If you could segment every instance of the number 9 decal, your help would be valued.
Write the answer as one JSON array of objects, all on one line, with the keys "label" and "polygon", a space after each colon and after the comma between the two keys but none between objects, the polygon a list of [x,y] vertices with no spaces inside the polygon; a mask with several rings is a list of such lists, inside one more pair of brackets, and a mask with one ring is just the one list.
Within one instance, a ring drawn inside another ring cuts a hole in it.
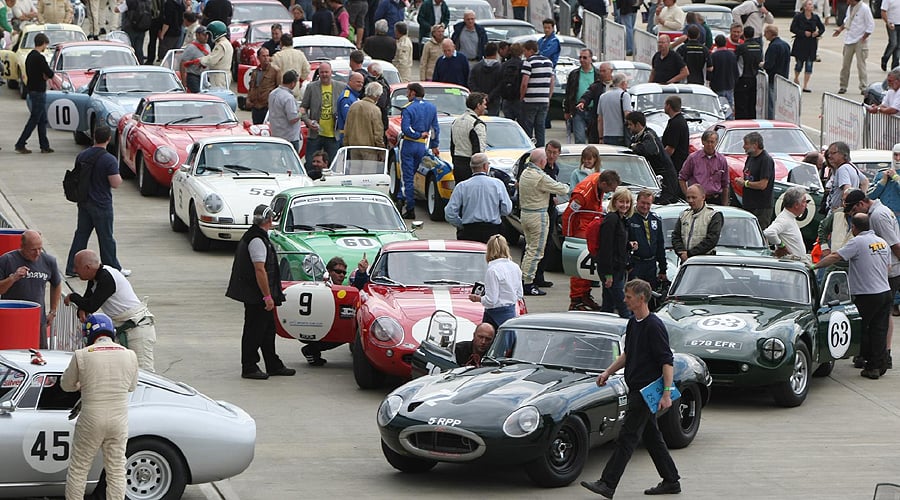
[{"label": "number 9 decal", "polygon": [[336,308],[334,295],[332,289],[323,283],[304,282],[288,287],[284,292],[286,297],[285,301],[277,310],[279,320],[285,332],[297,339],[307,341],[319,340],[327,335],[333,326]]}]

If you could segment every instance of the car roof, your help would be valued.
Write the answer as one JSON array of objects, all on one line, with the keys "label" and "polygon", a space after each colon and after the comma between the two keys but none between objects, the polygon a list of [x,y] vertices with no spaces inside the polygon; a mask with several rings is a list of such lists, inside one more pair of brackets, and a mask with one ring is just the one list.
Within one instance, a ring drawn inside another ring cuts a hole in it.
[{"label": "car roof", "polygon": [[60,23],[54,23],[52,24],[27,24],[22,26],[21,30],[23,33],[35,31],[71,31],[84,32],[80,26],[72,24]]},{"label": "car roof", "polygon": [[[286,145],[292,145],[287,141],[278,137],[266,136],[211,136],[198,139],[196,142],[202,145],[212,144],[233,143],[245,143],[249,142],[262,143],[272,143]],[[189,96],[194,94],[183,94]]]},{"label": "car roof", "polygon": [[202,101],[209,102],[226,103],[223,99],[215,95],[200,93],[159,93],[155,94],[151,94],[144,97],[144,100],[153,102],[162,101]]},{"label": "car roof", "polygon": [[277,0],[231,0],[231,4],[255,4],[253,3],[260,4],[281,4],[281,2]]},{"label": "car roof", "polygon": [[276,23],[284,25],[285,24],[291,24],[293,19],[282,18],[284,19],[275,19],[255,20],[251,20],[248,24],[252,26],[259,25],[270,24],[276,24]]},{"label": "car roof", "polygon": [[568,155],[581,154],[584,149],[589,146],[594,146],[601,155],[618,154],[624,154],[633,155],[633,153],[628,147],[603,144],[563,144],[561,150],[561,155]]},{"label": "car roof", "polygon": [[[379,59],[372,59],[368,58],[364,59],[363,66],[364,70],[373,63],[378,63],[382,68],[382,73],[386,70],[391,70],[397,71],[397,68],[391,62]],[[350,66],[349,63],[349,59],[335,59],[327,62],[331,64],[333,71],[340,71],[349,70]],[[399,84],[394,84],[405,87],[409,83],[403,83]],[[424,84],[426,82],[419,82]]]},{"label": "car roof", "polygon": [[[509,39],[509,43],[524,43],[525,41],[532,40],[538,41],[539,39],[544,37],[544,33],[534,33],[536,34],[522,35],[515,37]],[[580,39],[575,37],[557,34],[557,38],[561,44],[573,44],[586,47],[586,44]]]},{"label": "car roof", "polygon": [[463,6],[470,5],[486,5],[492,8],[490,2],[483,0],[446,0],[450,6],[450,4]]},{"label": "car roof", "polygon": [[478,242],[462,240],[447,240],[431,239],[429,240],[419,240],[399,241],[387,243],[382,247],[382,252],[413,251],[463,251],[483,253],[486,251],[486,245],[482,243]]},{"label": "car roof", "polygon": [[702,255],[693,257],[681,265],[722,265],[735,266],[764,267],[788,270],[807,272],[808,268],[805,264],[799,261],[774,258],[775,257],[757,256]]},{"label": "car roof", "polygon": [[688,12],[692,11],[697,12],[731,12],[731,9],[722,5],[698,4],[688,4],[680,6],[684,12]]},{"label": "car roof", "polygon": [[60,43],[55,46],[55,50],[59,51],[74,47],[96,47],[105,50],[133,50],[130,45],[118,41],[110,40],[86,40],[84,41],[72,41]]},{"label": "car roof", "polygon": [[98,71],[105,74],[108,73],[150,73],[154,72],[167,73],[174,73],[174,71],[168,68],[159,66],[149,65],[140,65],[136,66],[112,66],[98,69]]},{"label": "car roof", "polygon": [[306,186],[304,187],[298,187],[285,190],[281,193],[289,197],[329,194],[344,195],[362,195],[377,196],[390,198],[383,193],[366,188],[349,186]]},{"label": "car roof", "polygon": [[[690,206],[686,203],[673,203],[675,204],[653,206],[652,211],[661,216],[672,217],[676,217]],[[755,216],[749,212],[741,208],[730,206],[716,206],[715,210],[722,213],[724,217],[731,219],[740,218],[755,219]]]},{"label": "car roof", "polygon": [[853,162],[864,162],[868,163],[875,162],[892,162],[893,156],[892,151],[888,150],[864,149],[852,150],[849,155]]},{"label": "car roof", "polygon": [[526,21],[522,20],[513,19],[497,18],[491,19],[477,20],[477,24],[484,26],[523,26],[534,27],[534,25]]},{"label": "car roof", "polygon": [[706,86],[694,84],[666,84],[664,85],[656,83],[643,83],[629,87],[628,92],[633,96],[640,94],[697,94],[718,97],[716,93]]},{"label": "car roof", "polygon": [[532,313],[507,320],[500,328],[501,331],[509,329],[524,328],[534,328],[556,330],[574,330],[587,333],[610,333],[618,335],[623,335],[628,321],[611,313],[572,311],[566,312],[540,313]]},{"label": "car roof", "polygon": [[[413,82],[421,85],[426,91],[427,96],[427,89],[432,88],[455,88],[469,93],[469,89],[463,86],[451,83],[427,81],[421,82]],[[410,82],[404,83],[394,83],[390,86],[390,90],[392,93],[398,89],[406,89]]]},{"label": "car roof", "polygon": [[652,69],[651,65],[646,63],[634,61],[620,60],[610,60],[606,61],[598,61],[593,64],[599,68],[599,65],[603,63],[608,63],[612,65],[614,71],[618,69],[635,69],[646,70],[648,71]]},{"label": "car roof", "polygon": [[753,129],[778,128],[801,129],[798,125],[789,122],[769,120],[731,120],[729,121],[721,121],[715,124],[715,128],[736,129]]},{"label": "car roof", "polygon": [[[486,123],[517,123],[516,121],[508,118],[495,116],[483,115],[478,118],[482,121]],[[448,116],[444,115],[438,117],[439,124],[451,123],[459,117],[455,116]]]},{"label": "car roof", "polygon": [[29,373],[44,372],[63,372],[68,365],[72,353],[67,351],[45,350],[40,351],[42,357],[46,363],[45,365],[33,365],[31,362],[31,352],[27,349],[18,349],[14,350],[4,350],[0,351],[0,360],[21,370]]},{"label": "car roof", "polygon": [[[304,47],[313,47],[317,46],[334,47],[351,47],[355,50],[356,46],[346,38],[337,36],[325,35],[306,35],[293,38],[293,48]],[[276,1],[275,3],[281,3]]]}]

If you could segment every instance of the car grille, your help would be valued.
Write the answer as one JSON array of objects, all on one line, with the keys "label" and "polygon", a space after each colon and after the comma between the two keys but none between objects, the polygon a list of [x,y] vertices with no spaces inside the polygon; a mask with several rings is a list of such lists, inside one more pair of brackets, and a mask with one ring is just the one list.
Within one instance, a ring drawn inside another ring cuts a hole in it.
[{"label": "car grille", "polygon": [[428,425],[411,426],[400,433],[400,439],[402,446],[409,452],[418,456],[446,461],[468,461],[480,457],[486,450],[484,441],[476,434],[460,428]]},{"label": "car grille", "polygon": [[716,375],[736,375],[740,373],[739,368],[740,363],[733,361],[710,359],[704,359],[707,365],[709,372],[713,377],[714,381]]}]

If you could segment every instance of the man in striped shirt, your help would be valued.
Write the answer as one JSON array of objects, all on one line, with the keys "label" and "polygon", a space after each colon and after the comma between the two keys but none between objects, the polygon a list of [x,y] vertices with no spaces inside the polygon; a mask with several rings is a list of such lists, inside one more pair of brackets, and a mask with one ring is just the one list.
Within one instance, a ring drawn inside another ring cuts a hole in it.
[{"label": "man in striped shirt", "polygon": [[537,41],[529,40],[523,46],[526,59],[523,63],[521,72],[522,78],[520,89],[520,97],[522,101],[519,123],[529,136],[534,136],[536,147],[543,147],[545,143],[545,121],[548,113],[550,97],[552,92],[554,75],[552,62],[547,58],[539,54]]}]

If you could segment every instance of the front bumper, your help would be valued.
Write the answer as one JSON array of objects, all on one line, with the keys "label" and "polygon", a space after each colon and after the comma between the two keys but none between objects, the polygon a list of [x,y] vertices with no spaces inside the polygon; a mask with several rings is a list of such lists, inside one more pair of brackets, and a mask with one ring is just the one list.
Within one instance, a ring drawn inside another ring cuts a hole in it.
[{"label": "front bumper", "polygon": [[250,226],[249,224],[241,224],[219,223],[208,222],[201,219],[199,225],[201,232],[208,238],[217,240],[236,241],[240,239]]},{"label": "front bumper", "polygon": [[733,387],[753,387],[766,386],[786,381],[793,375],[794,359],[796,353],[792,351],[779,364],[762,364],[756,361],[728,359],[711,357],[708,352],[700,353],[693,353],[702,359],[707,365],[713,385]]}]

